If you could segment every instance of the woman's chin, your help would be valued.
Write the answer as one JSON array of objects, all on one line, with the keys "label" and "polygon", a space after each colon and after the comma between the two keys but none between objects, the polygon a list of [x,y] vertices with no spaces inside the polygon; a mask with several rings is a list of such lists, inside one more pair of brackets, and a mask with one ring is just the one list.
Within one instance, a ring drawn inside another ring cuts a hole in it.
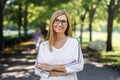
[{"label": "woman's chin", "polygon": [[62,31],[57,31],[55,32],[59,34],[60,33],[65,33]]}]

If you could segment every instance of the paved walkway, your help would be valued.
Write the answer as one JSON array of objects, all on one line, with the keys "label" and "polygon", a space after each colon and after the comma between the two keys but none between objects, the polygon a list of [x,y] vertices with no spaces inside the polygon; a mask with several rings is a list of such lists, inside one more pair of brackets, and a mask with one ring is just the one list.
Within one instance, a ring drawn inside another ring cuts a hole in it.
[{"label": "paved walkway", "polygon": [[104,66],[96,61],[95,60],[91,60],[87,54],[84,54],[84,59],[85,63],[84,70],[83,71],[78,73],[78,80],[120,80],[120,71],[114,70],[109,67]]},{"label": "paved walkway", "polygon": [[[36,55],[35,51],[31,48],[28,48],[28,49],[24,51],[18,52],[20,54],[14,54],[2,56],[2,58],[0,58],[0,80],[39,80],[39,77],[35,75],[34,76],[34,71],[33,69]],[[84,53],[84,56],[85,66],[83,71],[78,73],[78,80],[120,80],[120,71],[114,70],[110,68],[104,66],[99,63],[98,64],[95,60],[91,60],[88,55]]]}]

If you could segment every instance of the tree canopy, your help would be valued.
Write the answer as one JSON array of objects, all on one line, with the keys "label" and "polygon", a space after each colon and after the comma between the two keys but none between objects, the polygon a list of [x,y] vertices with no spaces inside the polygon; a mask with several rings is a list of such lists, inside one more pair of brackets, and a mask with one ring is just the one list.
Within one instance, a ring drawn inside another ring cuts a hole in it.
[{"label": "tree canopy", "polygon": [[[3,30],[8,29],[14,29],[19,30],[19,37],[21,36],[20,29],[24,30],[27,35],[27,29],[33,29],[37,27],[40,27],[41,29],[45,26],[43,25],[48,25],[49,23],[50,18],[53,12],[60,9],[67,11],[70,15],[71,16],[72,26],[73,30],[75,30],[88,31],[92,34],[91,32],[94,31],[100,31],[109,32],[108,34],[112,34],[112,30],[116,30],[120,32],[120,25],[118,24],[120,21],[120,14],[118,14],[120,9],[120,0],[0,0],[0,39],[0,45],[3,46]],[[110,32],[108,31],[106,30],[110,27],[112,27],[108,25],[109,23],[110,14],[115,16],[114,17],[113,19],[115,23],[116,24],[113,24],[113,28],[111,28]],[[107,40],[110,41],[111,41],[112,36]],[[81,28],[81,26],[83,26],[82,29]],[[110,50],[112,50],[111,47]],[[80,25],[83,24],[85,25]],[[91,36],[93,35],[89,35]],[[109,44],[108,46],[110,46]],[[1,49],[2,51],[2,48]]]}]

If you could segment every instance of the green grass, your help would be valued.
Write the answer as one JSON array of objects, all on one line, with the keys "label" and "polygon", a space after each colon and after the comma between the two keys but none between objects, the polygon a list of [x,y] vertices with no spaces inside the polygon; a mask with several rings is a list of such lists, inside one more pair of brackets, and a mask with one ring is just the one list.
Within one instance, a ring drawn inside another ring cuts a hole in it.
[{"label": "green grass", "polygon": [[[119,43],[120,39],[120,33],[113,33],[112,36],[112,43],[113,49],[118,50],[120,50],[120,41]],[[100,40],[107,41],[107,33],[94,32],[93,34],[92,32],[92,41]],[[83,43],[87,43],[88,45],[89,39],[89,33],[88,32],[84,32],[83,35]]]},{"label": "green grass", "polygon": [[[120,69],[120,33],[113,33],[112,36],[112,41],[113,51],[105,52],[107,51],[101,51],[97,52],[93,51],[88,51],[88,53],[92,55],[94,57],[98,59],[99,59],[99,61],[105,65]],[[107,33],[94,32],[93,34],[92,32],[92,41],[101,40],[106,41],[107,39]],[[83,45],[88,46],[89,40],[89,33],[88,32],[84,32],[83,35],[83,41],[82,45],[85,46]]]},{"label": "green grass", "polygon": [[117,51],[113,50],[115,51],[105,52],[101,52],[101,55],[100,60],[104,65],[111,66],[111,67],[120,69],[120,51],[115,50]]}]

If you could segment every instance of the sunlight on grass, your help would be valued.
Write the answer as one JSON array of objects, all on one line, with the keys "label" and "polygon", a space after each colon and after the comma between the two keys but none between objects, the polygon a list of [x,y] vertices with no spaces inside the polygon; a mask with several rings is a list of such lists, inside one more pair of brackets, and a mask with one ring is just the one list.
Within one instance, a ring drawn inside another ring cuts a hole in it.
[{"label": "sunlight on grass", "polygon": [[19,45],[23,46],[32,45],[34,45],[34,42],[33,41],[29,41],[27,42],[23,42]]},{"label": "sunlight on grass", "polygon": [[[106,51],[94,52],[89,51],[88,53],[100,60],[100,62],[104,64],[105,65],[110,66],[115,68],[119,68],[120,70],[120,41],[119,43],[120,39],[120,33],[113,33],[112,36],[112,41],[113,51],[107,52]],[[93,32],[92,35],[92,41],[100,40],[105,41],[107,40],[107,33]],[[85,45],[88,45],[89,39],[89,32],[85,32],[84,34],[83,32],[83,45],[85,42]]]},{"label": "sunlight on grass", "polygon": [[120,51],[109,51],[111,52],[107,52],[101,53],[102,57],[101,58],[101,62],[105,65],[111,66],[114,67],[119,67],[120,69]]},{"label": "sunlight on grass", "polygon": [[[113,48],[116,52],[116,50],[119,51],[120,51],[120,41],[119,43],[120,39],[120,33],[113,33],[112,38],[112,42]],[[107,33],[95,32],[93,32],[92,35],[92,41],[100,40],[105,41],[107,40]],[[89,39],[89,32],[83,32],[83,43],[87,43],[88,45]]]}]

